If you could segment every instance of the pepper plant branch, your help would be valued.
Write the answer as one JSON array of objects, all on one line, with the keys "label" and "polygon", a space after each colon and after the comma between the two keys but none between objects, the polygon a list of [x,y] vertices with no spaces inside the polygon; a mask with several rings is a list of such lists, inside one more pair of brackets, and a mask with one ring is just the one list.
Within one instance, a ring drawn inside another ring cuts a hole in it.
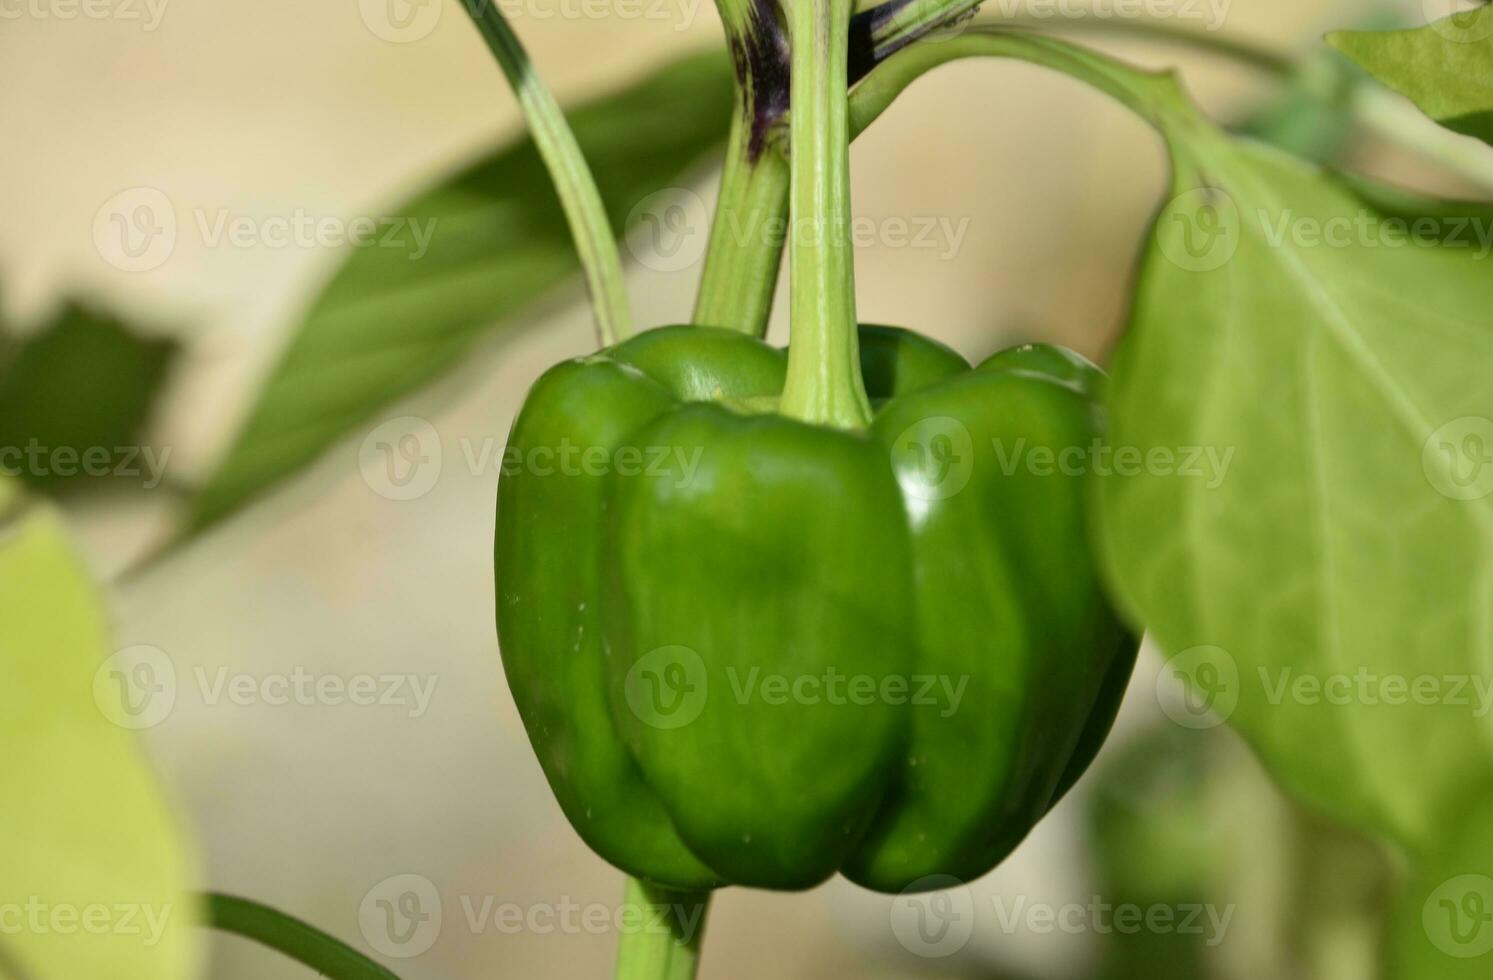
[{"label": "pepper plant branch", "polygon": [[791,65],[789,262],[790,276],[790,345],[788,370],[780,410],[786,415],[812,423],[860,429],[871,420],[859,363],[850,220],[848,87],[847,64],[851,0],[789,0]]},{"label": "pepper plant branch", "polygon": [[[1482,145],[1433,123],[1408,102],[1369,78],[1358,82],[1351,97],[1351,112],[1356,122],[1374,136],[1407,147],[1451,173],[1493,189],[1493,159]],[[1009,28],[1040,28],[1049,33],[1088,33],[1152,41],[1214,54],[1284,79],[1299,69],[1294,58],[1266,46],[1231,35],[1183,27],[1153,18],[1113,19],[1065,19],[1025,17],[981,23],[974,29],[987,31]],[[864,48],[860,56],[868,65],[863,75],[905,47],[907,42],[898,43],[898,31],[928,32],[905,7],[896,14],[880,14],[881,23],[870,35],[875,44]],[[954,19],[978,6],[959,2],[936,5],[936,11]],[[857,15],[868,18],[883,8],[899,4],[894,0]],[[857,55],[853,38],[852,76]]]},{"label": "pepper plant branch", "polygon": [[779,271],[783,246],[782,219],[787,207],[789,179],[788,161],[772,148],[752,156],[749,147],[748,127],[739,114],[732,124],[701,284],[692,320],[695,324],[731,328],[760,337],[765,335]]},{"label": "pepper plant branch", "polygon": [[630,912],[623,918],[634,925],[621,931],[614,977],[618,980],[692,980],[696,976],[710,893],[687,893],[658,888],[628,875],[624,895],[624,905]]},{"label": "pepper plant branch", "polygon": [[204,924],[216,929],[245,937],[277,951],[331,980],[400,980],[396,975],[339,940],[287,914],[244,898],[208,892],[200,898],[204,911]]},{"label": "pepper plant branch", "polygon": [[855,136],[864,131],[908,85],[932,69],[952,61],[970,57],[1006,57],[1046,66],[1087,81],[1160,129],[1184,124],[1197,113],[1182,92],[1172,71],[1153,72],[1129,66],[1096,52],[1029,30],[991,26],[971,29],[959,36],[931,45],[917,45],[903,50],[875,70],[853,92],[849,100],[850,131]]},{"label": "pepper plant branch", "polygon": [[593,177],[560,107],[535,71],[519,41],[493,0],[462,0],[501,67],[518,100],[560,200],[579,257],[594,310],[600,342],[604,347],[632,334],[631,319],[616,238]]},{"label": "pepper plant branch", "polygon": [[[1355,121],[1376,137],[1408,147],[1448,171],[1493,189],[1493,159],[1482,145],[1435,123],[1408,102],[1376,81],[1365,77],[1355,85],[1351,97],[1351,111]],[[1284,78],[1297,71],[1297,64],[1289,57],[1258,44],[1216,32],[1200,31],[1150,19],[1122,20],[1091,20],[1065,22],[1058,26],[1069,31],[1128,36],[1213,53]],[[1018,23],[1035,24],[1030,20]]]},{"label": "pepper plant branch", "polygon": [[788,167],[782,156],[767,147],[768,129],[786,108],[788,66],[785,34],[772,0],[717,0],[735,69],[734,107],[718,201],[693,320],[697,324],[727,327],[758,336],[765,334],[784,244],[779,230],[787,207]]}]

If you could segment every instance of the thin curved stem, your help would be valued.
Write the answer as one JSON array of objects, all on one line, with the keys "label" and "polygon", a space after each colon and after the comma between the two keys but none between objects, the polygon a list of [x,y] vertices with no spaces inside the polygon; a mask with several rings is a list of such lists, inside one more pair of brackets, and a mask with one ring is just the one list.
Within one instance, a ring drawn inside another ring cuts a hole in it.
[{"label": "thin curved stem", "polygon": [[[1380,138],[1407,147],[1454,174],[1493,189],[1493,158],[1482,145],[1433,123],[1409,103],[1370,79],[1357,85],[1351,101],[1352,115],[1365,130]],[[1219,32],[1202,31],[1148,18],[1130,19],[1089,19],[1076,20],[1025,18],[978,25],[973,31],[986,33],[1007,28],[1038,28],[1053,33],[1086,33],[1153,41],[1217,55],[1281,78],[1288,77],[1299,68],[1293,58],[1259,44]],[[928,63],[932,67],[950,57]],[[942,47],[951,42],[946,41],[932,47]]]},{"label": "thin curved stem", "polygon": [[991,27],[973,29],[937,44],[914,45],[894,55],[867,77],[850,95],[850,124],[853,135],[864,131],[908,85],[937,66],[966,57],[1007,57],[1050,67],[1087,81],[1163,131],[1197,118],[1197,114],[1171,72],[1151,72],[1129,66],[1107,56],[1029,30]]},{"label": "thin curved stem", "polygon": [[1273,74],[1288,75],[1297,68],[1293,57],[1266,46],[1222,31],[1199,30],[1156,18],[1101,18],[1063,19],[1024,17],[993,23],[987,26],[1007,26],[1047,30],[1054,34],[1066,32],[1080,33],[1087,32],[1160,42],[1212,53]]},{"label": "thin curved stem", "polygon": [[591,172],[559,105],[534,69],[524,49],[493,0],[463,0],[465,6],[500,65],[517,98],[558,195],[576,247],[592,301],[600,341],[604,347],[632,334],[632,325],[616,237]]},{"label": "thin curved stem", "polygon": [[205,925],[254,940],[289,957],[332,980],[400,980],[396,975],[335,938],[291,916],[247,899],[215,893],[208,893],[201,898],[205,912]]},{"label": "thin curved stem", "polygon": [[789,266],[790,270],[790,344],[787,377],[780,407],[782,414],[817,424],[848,428],[863,428],[872,417],[859,366],[854,287],[854,253],[850,233],[849,126],[847,67],[851,0],[791,0],[789,35],[791,49]]},{"label": "thin curved stem", "polygon": [[[1448,171],[1493,189],[1493,156],[1481,145],[1433,122],[1410,103],[1369,78],[1356,85],[1351,100],[1351,112],[1364,129],[1381,138],[1411,148]],[[1288,77],[1299,68],[1294,59],[1261,45],[1219,32],[1201,31],[1151,19],[1088,19],[1061,23],[1060,27],[1076,32],[1129,36],[1212,53],[1281,77]],[[1029,19],[1018,23],[1032,25],[1038,22]]]},{"label": "thin curved stem", "polygon": [[626,880],[623,921],[614,976],[616,980],[692,980],[696,975],[710,893],[685,893],[658,888],[630,876]]}]

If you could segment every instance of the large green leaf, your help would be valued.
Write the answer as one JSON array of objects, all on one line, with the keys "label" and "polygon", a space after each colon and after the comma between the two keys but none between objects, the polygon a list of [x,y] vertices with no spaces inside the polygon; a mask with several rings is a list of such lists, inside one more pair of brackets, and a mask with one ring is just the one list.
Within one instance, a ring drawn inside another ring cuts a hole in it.
[{"label": "large green leaf", "polygon": [[99,596],[55,513],[44,505],[27,502],[13,481],[0,482],[0,664],[6,679],[0,687],[0,781],[7,802],[0,810],[0,975],[31,980],[76,980],[107,977],[122,980],[185,980],[196,975],[199,956],[198,911],[186,893],[196,870],[183,830],[163,798],[134,730],[167,707],[168,674],[144,675],[162,665],[149,651],[126,650],[112,656]]},{"label": "large green leaf", "polygon": [[1171,132],[1176,179],[1143,264],[1129,331],[1114,360],[1111,407],[1114,446],[1226,461],[1207,476],[1189,476],[1177,465],[1144,464],[1102,480],[1103,543],[1118,593],[1135,618],[1148,625],[1174,663],[1254,745],[1278,780],[1321,810],[1419,847],[1433,836],[1441,808],[1472,774],[1493,764],[1493,721],[1481,694],[1493,680],[1493,454],[1493,208],[1418,200],[1325,172],[1263,146],[1237,143],[1194,125]]},{"label": "large green leaf", "polygon": [[44,327],[19,338],[0,329],[0,469],[48,492],[95,487],[114,480],[152,487],[161,481],[170,454],[165,448],[143,446],[142,431],[179,347],[174,341],[144,337],[114,317],[71,301]]},{"label": "large green leaf", "polygon": [[[425,385],[455,365],[478,339],[514,322],[511,317],[573,273],[578,263],[560,207],[533,142],[525,141],[492,154],[434,188],[387,211],[403,220],[402,248],[383,247],[376,241],[353,251],[296,330],[285,355],[271,375],[245,427],[193,505],[188,530],[197,531],[221,519],[299,469],[387,405]],[[595,176],[614,226],[619,229],[640,200],[673,184],[725,136],[731,113],[731,72],[724,55],[704,55],[679,61],[627,90],[578,109],[569,118]],[[428,245],[417,245],[415,230],[429,233]]]},{"label": "large green leaf", "polygon": [[1452,129],[1493,144],[1493,6],[1454,14],[1418,29],[1383,32],[1340,32],[1329,36],[1328,41],[1386,84],[1410,98],[1426,114]]}]

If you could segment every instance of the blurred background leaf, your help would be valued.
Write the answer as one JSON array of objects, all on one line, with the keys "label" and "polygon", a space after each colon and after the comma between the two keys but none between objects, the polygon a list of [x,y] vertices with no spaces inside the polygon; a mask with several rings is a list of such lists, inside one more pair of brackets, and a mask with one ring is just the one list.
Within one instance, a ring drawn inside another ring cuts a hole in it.
[{"label": "blurred background leaf", "polygon": [[1458,801],[1442,837],[1427,855],[1397,902],[1392,930],[1389,980],[1480,980],[1489,976],[1489,963],[1493,956],[1493,783],[1476,784]]},{"label": "blurred background leaf", "polygon": [[0,946],[0,973],[25,980],[78,980],[105,976],[122,980],[184,980],[197,976],[200,948],[196,909],[187,894],[197,870],[187,835],[168,805],[131,724],[132,708],[110,671],[131,669],[111,653],[102,601],[58,517],[47,505],[28,500],[14,480],[0,482],[0,660],[5,665],[6,683],[0,686],[0,780],[9,801],[0,814],[0,902],[8,912]]},{"label": "blurred background leaf", "polygon": [[1346,31],[1330,35],[1328,41],[1388,86],[1408,97],[1429,116],[1448,128],[1493,144],[1493,6],[1461,12],[1419,28],[1395,31]]},{"label": "blurred background leaf", "polygon": [[1354,95],[1357,87],[1367,81],[1368,76],[1344,55],[1322,45],[1316,45],[1299,59],[1278,90],[1261,106],[1233,128],[1234,132],[1270,143],[1288,152],[1320,164],[1339,162],[1354,136]]},{"label": "blurred background leaf", "polygon": [[[509,318],[576,271],[577,260],[560,207],[534,144],[526,140],[493,153],[436,187],[386,211],[432,230],[428,251],[418,257],[408,249],[370,245],[354,250],[295,330],[288,349],[269,378],[242,431],[192,506],[185,532],[194,533],[212,525],[307,464],[373,414],[452,369],[478,338],[513,322]],[[680,182],[688,170],[724,139],[731,112],[731,71],[725,55],[712,53],[682,59],[627,89],[568,114],[615,227],[620,231],[631,210],[646,196]],[[506,98],[495,79],[492,98]]]},{"label": "blurred background leaf", "polygon": [[1190,928],[1113,930],[1104,937],[1098,975],[1103,980],[1247,980],[1264,975],[1280,980],[1368,980],[1375,975],[1384,919],[1394,881],[1390,859],[1373,843],[1308,815],[1281,794],[1237,736],[1224,728],[1192,729],[1170,724],[1141,731],[1114,748],[1099,773],[1087,814],[1100,894],[1110,905],[1170,909],[1176,925],[1202,907]]},{"label": "blurred background leaf", "polygon": [[0,326],[0,469],[50,493],[97,488],[104,477],[135,478],[147,471],[139,464],[143,431],[180,349],[175,340],[148,338],[117,318],[91,307],[70,300],[48,324],[21,337]]}]

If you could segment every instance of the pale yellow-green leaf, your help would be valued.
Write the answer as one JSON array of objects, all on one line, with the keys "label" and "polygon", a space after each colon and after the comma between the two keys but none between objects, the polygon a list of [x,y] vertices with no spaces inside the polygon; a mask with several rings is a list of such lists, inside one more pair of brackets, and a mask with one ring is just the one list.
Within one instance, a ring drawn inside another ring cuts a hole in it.
[{"label": "pale yellow-green leaf", "polygon": [[184,980],[198,975],[200,933],[187,891],[195,882],[196,863],[185,829],[164,797],[161,780],[148,764],[139,733],[108,720],[125,716],[108,698],[122,689],[109,678],[111,646],[101,596],[54,510],[28,499],[10,482],[0,482],[0,665],[6,680],[0,687],[0,781],[6,799],[0,810],[0,976],[31,980]]}]

